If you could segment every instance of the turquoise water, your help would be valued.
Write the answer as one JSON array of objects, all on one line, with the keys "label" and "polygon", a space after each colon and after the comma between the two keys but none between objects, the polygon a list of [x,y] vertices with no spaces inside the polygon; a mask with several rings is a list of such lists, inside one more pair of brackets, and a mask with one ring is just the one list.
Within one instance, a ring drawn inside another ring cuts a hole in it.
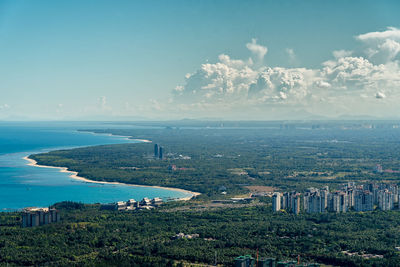
[{"label": "turquoise water", "polygon": [[88,183],[70,178],[68,173],[61,173],[58,169],[48,168],[41,168],[27,165],[27,161],[23,157],[36,153],[62,148],[68,148],[84,146],[133,142],[125,138],[76,132],[77,129],[92,128],[111,128],[112,125],[76,123],[55,123],[51,124],[41,123],[0,123],[0,211],[9,211],[31,206],[47,206],[57,202],[68,200],[86,203],[106,203],[133,198],[137,199],[159,197],[164,199],[184,197],[190,195],[183,192],[156,188]]}]

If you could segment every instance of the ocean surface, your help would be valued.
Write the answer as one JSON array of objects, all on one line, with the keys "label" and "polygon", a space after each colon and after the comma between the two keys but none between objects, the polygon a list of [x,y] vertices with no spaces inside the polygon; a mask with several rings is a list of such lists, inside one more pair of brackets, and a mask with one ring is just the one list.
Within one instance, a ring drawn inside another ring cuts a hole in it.
[{"label": "ocean surface", "polygon": [[[90,123],[11,123],[0,122],[0,211],[11,211],[32,206],[46,206],[65,200],[87,203],[106,203],[123,200],[133,199],[140,200],[145,197],[153,198],[160,197],[166,200],[170,198],[178,198],[190,196],[188,193],[172,190],[147,187],[135,187],[123,185],[116,185],[89,183],[70,178],[68,173],[63,173],[53,168],[41,168],[27,165],[28,161],[24,160],[23,157],[36,153],[58,149],[107,144],[116,144],[137,142],[126,138],[106,135],[78,132],[77,129],[90,129],[113,128],[112,124]],[[121,128],[121,124],[115,127]]]}]

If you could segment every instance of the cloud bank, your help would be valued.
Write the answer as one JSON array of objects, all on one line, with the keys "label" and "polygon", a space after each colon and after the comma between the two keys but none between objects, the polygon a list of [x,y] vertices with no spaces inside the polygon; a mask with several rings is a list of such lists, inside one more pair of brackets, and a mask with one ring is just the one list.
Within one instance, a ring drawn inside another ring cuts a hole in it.
[{"label": "cloud bank", "polygon": [[[366,114],[376,116],[386,116],[397,115],[400,107],[397,103],[400,99],[400,70],[399,66],[400,44],[400,29],[389,27],[384,31],[361,34],[354,37],[363,47],[363,51],[352,51],[340,50],[332,52],[332,59],[321,63],[321,67],[316,69],[304,68],[291,68],[263,65],[262,62],[268,51],[267,47],[257,43],[256,38],[245,45],[251,54],[249,60],[232,59],[229,55],[221,54],[217,62],[203,64],[194,72],[186,75],[185,83],[175,88],[171,101],[176,109],[190,113],[215,114],[229,114],[235,117],[235,114],[250,114],[250,118],[263,119],[284,118],[294,113],[311,114],[332,117],[344,114]],[[293,49],[286,49],[287,54],[293,58],[295,55]]]}]

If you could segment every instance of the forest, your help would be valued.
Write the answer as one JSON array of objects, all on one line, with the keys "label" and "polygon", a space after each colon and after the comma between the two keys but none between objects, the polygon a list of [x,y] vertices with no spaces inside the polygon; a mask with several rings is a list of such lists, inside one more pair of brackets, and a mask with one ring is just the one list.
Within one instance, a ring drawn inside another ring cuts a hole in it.
[{"label": "forest", "polygon": [[[185,263],[213,264],[217,253],[217,264],[232,267],[234,258],[240,255],[249,254],[255,256],[258,250],[260,257],[274,257],[280,260],[296,259],[299,254],[302,262],[317,262],[337,266],[399,266],[400,255],[395,248],[398,244],[400,236],[400,213],[395,211],[383,212],[332,214],[303,214],[299,216],[283,213],[272,213],[270,205],[197,211],[171,211],[169,204],[158,210],[138,212],[101,211],[98,205],[87,205],[65,202],[54,205],[61,212],[61,222],[40,227],[20,228],[20,213],[0,213],[0,265],[7,266],[79,266],[181,266]],[[365,259],[360,256],[347,256],[342,251],[357,252],[382,256],[382,258]],[[181,232],[187,234],[198,234],[198,238],[186,239],[175,239],[174,236]]]},{"label": "forest", "polygon": [[[185,189],[203,194],[187,202],[169,202],[157,210],[138,212],[101,211],[99,206],[65,202],[54,205],[61,212],[61,223],[31,228],[20,228],[20,212],[0,213],[0,265],[115,266],[183,266],[190,263],[214,264],[216,254],[218,263],[224,266],[232,266],[235,257],[246,254],[274,257],[280,260],[301,258],[303,262],[315,262],[337,266],[400,266],[400,255],[396,248],[400,246],[400,214],[398,210],[390,211],[308,214],[302,213],[297,216],[284,212],[272,213],[270,198],[260,198],[247,205],[228,205],[210,206],[213,200],[249,195],[248,186],[270,186],[281,192],[291,190],[302,191],[307,188],[329,185],[331,191],[348,181],[359,183],[370,181],[398,183],[399,177],[400,155],[399,128],[383,124],[374,127],[363,124],[289,125],[261,125],[195,127],[190,125],[152,125],[120,129],[81,129],[90,132],[128,136],[132,139],[148,139],[153,143],[131,143],[78,148],[31,155],[39,164],[64,167],[78,172],[80,176],[99,181],[115,181],[134,184],[167,186]],[[154,157],[154,143],[164,148],[163,160]],[[174,239],[178,233],[200,235],[195,238]],[[383,166],[383,172],[373,171],[377,163]]]},{"label": "forest", "polygon": [[[309,187],[320,187],[327,184],[333,189],[348,181],[397,181],[400,176],[399,169],[400,163],[398,138],[400,130],[383,128],[374,129],[310,128],[299,127],[295,128],[290,127],[281,129],[240,127],[234,128],[187,128],[160,127],[151,129],[122,129],[90,130],[97,133],[109,133],[117,135],[129,136],[133,139],[149,139],[153,143],[139,143],[99,146],[56,151],[29,156],[40,164],[65,167],[78,172],[80,176],[95,180],[120,182],[144,185],[156,185],[181,188],[202,193],[204,197],[215,198],[222,186],[227,188],[228,196],[248,192],[244,185],[262,185],[275,187],[282,191],[291,190],[301,191]],[[153,147],[156,143],[164,147],[164,160],[153,159]],[[376,164],[380,164],[389,172],[374,173],[373,169]],[[171,165],[176,165],[176,170],[169,169]]]}]

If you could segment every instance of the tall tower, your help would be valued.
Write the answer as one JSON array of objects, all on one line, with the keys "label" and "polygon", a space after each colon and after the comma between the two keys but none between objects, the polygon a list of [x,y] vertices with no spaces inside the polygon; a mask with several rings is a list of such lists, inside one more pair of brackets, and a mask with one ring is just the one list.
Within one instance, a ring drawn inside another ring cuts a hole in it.
[{"label": "tall tower", "polygon": [[298,215],[300,212],[300,194],[296,193],[293,197],[293,199],[292,210],[295,215]]},{"label": "tall tower", "polygon": [[158,144],[155,144],[154,147],[154,157],[157,158],[159,154],[159,149]]},{"label": "tall tower", "polygon": [[160,146],[159,149],[159,159],[163,159],[163,147]]},{"label": "tall tower", "polygon": [[281,196],[279,192],[278,192],[274,193],[274,194],[272,198],[272,203],[273,211],[275,211],[275,212],[280,210],[281,208]]}]

